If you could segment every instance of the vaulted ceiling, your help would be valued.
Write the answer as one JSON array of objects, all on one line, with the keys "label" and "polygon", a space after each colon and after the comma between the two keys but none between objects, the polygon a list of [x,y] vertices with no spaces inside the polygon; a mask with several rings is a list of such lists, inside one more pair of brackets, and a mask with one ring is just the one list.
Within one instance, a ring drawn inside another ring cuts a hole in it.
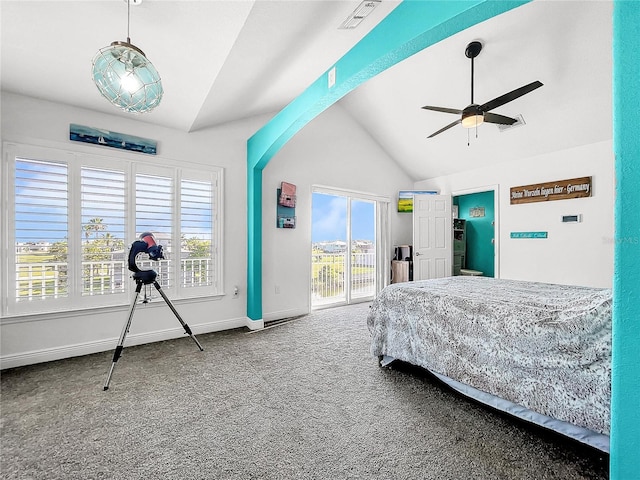
[{"label": "vaulted ceiling", "polygon": [[[342,99],[339,104],[368,131],[374,140],[410,175],[417,180],[611,139],[611,1],[534,1],[468,29],[417,54],[372,79]],[[360,1],[298,0],[143,0],[141,5],[131,7],[130,40],[147,54],[162,76],[165,95],[159,108],[138,118],[142,121],[186,131],[195,131],[257,115],[279,111],[319,77],[400,3],[393,0],[385,0],[354,30],[337,29],[344,19],[359,5]],[[2,50],[0,78],[3,90],[116,115],[126,115],[101,98],[90,77],[91,60],[99,49],[127,36],[127,4],[122,0],[42,1],[2,0],[0,13]],[[544,86],[494,111],[507,116],[523,115],[525,125],[501,132],[495,125],[481,125],[476,132],[457,126],[433,138],[426,137],[455,119],[453,115],[420,109],[425,104],[461,109],[470,103],[470,61],[464,54],[466,44],[479,39],[485,46],[475,62],[475,101],[481,103],[538,79]]]}]

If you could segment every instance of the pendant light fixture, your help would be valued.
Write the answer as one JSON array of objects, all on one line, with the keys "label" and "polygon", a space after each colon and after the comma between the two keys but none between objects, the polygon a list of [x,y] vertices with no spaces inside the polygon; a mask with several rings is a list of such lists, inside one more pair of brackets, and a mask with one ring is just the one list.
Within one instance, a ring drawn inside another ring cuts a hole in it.
[{"label": "pendant light fixture", "polygon": [[[125,0],[127,4],[127,42],[114,41],[110,46],[100,49],[92,61],[92,77],[100,93],[113,104],[129,113],[142,113],[150,111],[159,105],[163,95],[163,90],[160,77],[156,69],[141,50],[132,44],[129,37],[130,12],[131,0]],[[143,0],[133,0],[134,5],[139,5]]]}]

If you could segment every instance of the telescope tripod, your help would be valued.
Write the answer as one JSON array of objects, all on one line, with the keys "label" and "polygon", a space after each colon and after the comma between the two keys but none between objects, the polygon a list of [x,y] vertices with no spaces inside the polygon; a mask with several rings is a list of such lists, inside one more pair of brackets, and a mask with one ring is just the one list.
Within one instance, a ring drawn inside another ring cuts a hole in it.
[{"label": "telescope tripod", "polygon": [[138,298],[142,289],[143,285],[153,284],[173,313],[181,324],[185,331],[194,341],[200,350],[203,351],[203,348],[193,334],[190,328],[183,320],[156,280],[156,273],[150,270],[134,273],[133,278],[136,282],[135,294],[131,304],[127,321],[123,329],[114,353],[113,359],[103,390],[108,390],[110,381],[116,364],[121,355],[125,339],[131,325]]}]

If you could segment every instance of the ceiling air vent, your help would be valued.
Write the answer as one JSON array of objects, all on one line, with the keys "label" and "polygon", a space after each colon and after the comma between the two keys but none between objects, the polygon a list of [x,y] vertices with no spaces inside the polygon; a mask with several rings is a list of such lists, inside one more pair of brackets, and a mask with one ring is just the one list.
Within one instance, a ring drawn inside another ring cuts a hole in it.
[{"label": "ceiling air vent", "polygon": [[516,122],[510,125],[502,124],[497,124],[497,126],[500,131],[501,132],[509,130],[520,126],[525,125],[525,122],[522,115],[520,114],[518,115],[511,117],[516,119]]},{"label": "ceiling air vent", "polygon": [[381,1],[382,0],[365,0],[355,9],[339,27],[339,29],[352,29],[357,27],[363,20],[366,17],[372,12]]}]

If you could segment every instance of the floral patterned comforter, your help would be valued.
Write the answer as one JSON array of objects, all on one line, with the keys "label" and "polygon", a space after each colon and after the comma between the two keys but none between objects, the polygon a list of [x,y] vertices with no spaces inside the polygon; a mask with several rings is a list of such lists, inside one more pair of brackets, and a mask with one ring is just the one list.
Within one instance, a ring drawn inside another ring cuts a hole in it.
[{"label": "floral patterned comforter", "polygon": [[425,368],[528,408],[533,411],[609,436],[610,418],[611,338],[611,290],[594,288],[526,282],[482,277],[459,276],[437,279],[388,285],[372,304],[368,320],[371,337],[371,353],[376,356],[387,355]]}]

